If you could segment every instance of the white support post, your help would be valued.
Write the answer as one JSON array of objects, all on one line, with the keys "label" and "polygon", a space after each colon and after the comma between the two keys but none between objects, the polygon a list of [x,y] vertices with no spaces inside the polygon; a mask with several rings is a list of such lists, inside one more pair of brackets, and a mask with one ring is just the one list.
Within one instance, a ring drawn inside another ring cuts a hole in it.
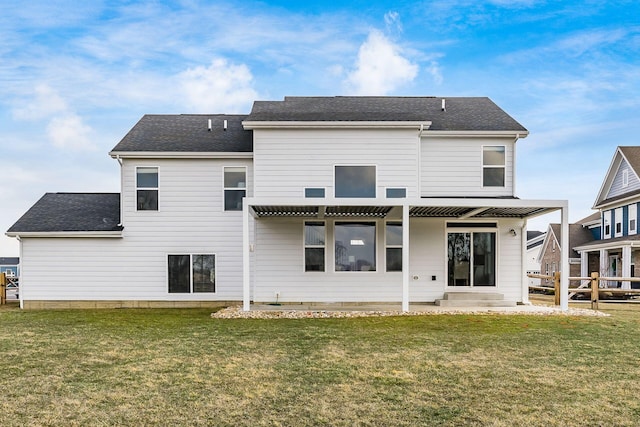
[{"label": "white support post", "polygon": [[250,262],[249,239],[249,205],[246,196],[243,200],[242,220],[243,228],[242,236],[243,276],[243,311],[250,311]]},{"label": "white support post", "polygon": [[569,235],[568,212],[568,203],[561,208],[561,264],[560,269],[561,273],[560,282],[560,307],[562,311],[568,311],[568,296],[570,267],[569,264]]},{"label": "white support post", "polygon": [[[622,246],[622,268],[621,277],[631,277],[631,246]],[[631,282],[627,281],[622,281],[622,289],[631,289]]]},{"label": "white support post", "polygon": [[529,297],[529,279],[527,276],[528,254],[527,251],[527,220],[525,219],[520,229],[521,249],[521,266],[522,288],[522,295],[521,299],[523,304],[530,304]]},{"label": "white support post", "polygon": [[[600,276],[608,277],[610,273],[609,268],[608,254],[608,250],[604,249],[600,249],[600,270],[599,272]],[[599,288],[608,287],[608,281],[599,280]]]},{"label": "white support post", "polygon": [[[580,276],[583,277],[590,277],[591,272],[587,271],[589,270],[589,265],[588,260],[589,256],[589,252],[585,251],[580,252],[581,269]],[[582,281],[581,284],[586,284],[587,281]]]},{"label": "white support post", "polygon": [[409,225],[410,220],[409,213],[409,206],[405,203],[402,207],[402,312],[409,312],[409,273],[410,275],[409,267],[410,263],[409,262],[410,253],[409,246],[410,245],[409,238]]}]

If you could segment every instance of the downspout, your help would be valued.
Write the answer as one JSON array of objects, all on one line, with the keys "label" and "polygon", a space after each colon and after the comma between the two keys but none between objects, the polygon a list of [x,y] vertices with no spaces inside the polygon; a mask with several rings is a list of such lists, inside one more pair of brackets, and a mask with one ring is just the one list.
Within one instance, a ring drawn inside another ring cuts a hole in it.
[{"label": "downspout", "polygon": [[116,155],[116,159],[119,164],[121,169],[120,174],[121,179],[120,194],[120,220],[118,224],[116,225],[120,226],[123,226],[123,222],[124,200],[124,196],[123,191],[124,187],[123,166],[123,161],[121,160],[119,155]]},{"label": "downspout", "polygon": [[516,178],[515,180],[516,174],[516,143],[520,137],[520,133],[516,133],[515,139],[514,139],[513,143],[512,164],[512,196],[516,196]]}]

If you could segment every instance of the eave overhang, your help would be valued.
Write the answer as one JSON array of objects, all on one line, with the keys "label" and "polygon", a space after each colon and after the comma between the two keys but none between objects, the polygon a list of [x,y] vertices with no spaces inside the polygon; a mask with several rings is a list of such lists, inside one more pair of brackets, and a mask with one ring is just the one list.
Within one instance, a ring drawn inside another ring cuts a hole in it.
[{"label": "eave overhang", "polygon": [[53,232],[39,231],[37,232],[6,232],[5,235],[9,237],[20,238],[36,237],[43,238],[65,238],[63,237],[72,238],[122,238],[122,231],[57,231]]},{"label": "eave overhang", "polygon": [[435,136],[436,137],[508,137],[516,139],[521,139],[525,138],[529,135],[529,131],[505,131],[483,130],[429,130],[422,133],[423,137]]},{"label": "eave overhang", "polygon": [[149,159],[177,159],[196,158],[203,159],[226,158],[253,158],[253,152],[171,152],[135,151],[112,151],[108,153],[113,159],[122,158],[140,159],[144,158]]},{"label": "eave overhang", "polygon": [[432,121],[243,121],[242,123],[245,130],[264,129],[317,129],[321,128],[326,129],[369,129],[373,128],[427,130],[431,125]]}]

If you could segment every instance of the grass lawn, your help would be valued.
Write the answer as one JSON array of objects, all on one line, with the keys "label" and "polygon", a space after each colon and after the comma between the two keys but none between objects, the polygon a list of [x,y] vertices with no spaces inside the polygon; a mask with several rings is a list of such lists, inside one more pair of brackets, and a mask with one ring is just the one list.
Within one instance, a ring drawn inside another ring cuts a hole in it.
[{"label": "grass lawn", "polygon": [[299,320],[227,320],[210,318],[210,309],[22,311],[11,307],[0,309],[0,391],[0,426],[51,425],[217,425],[247,426],[274,425],[389,426],[402,425],[607,426],[640,425],[640,311],[617,306],[609,318],[548,316],[466,315]]}]

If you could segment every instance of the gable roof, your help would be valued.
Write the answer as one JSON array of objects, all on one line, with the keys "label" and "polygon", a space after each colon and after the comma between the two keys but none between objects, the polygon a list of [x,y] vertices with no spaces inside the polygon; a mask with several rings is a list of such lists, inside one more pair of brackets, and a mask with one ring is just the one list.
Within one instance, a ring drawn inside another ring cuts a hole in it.
[{"label": "gable roof", "polygon": [[626,161],[635,176],[635,179],[640,179],[640,146],[618,146],[606,174],[593,206],[594,209],[600,208],[614,202],[639,195],[640,195],[640,189],[636,186],[629,186],[628,190],[614,196],[608,197],[621,164]]},{"label": "gable roof", "polygon": [[[156,115],[148,114],[143,116],[113,149],[111,155],[132,152],[229,152],[252,152],[253,148],[252,131],[243,129],[242,122],[247,115],[198,115],[192,114],[170,115]],[[211,130],[209,130],[209,120],[211,120]],[[225,119],[228,127],[224,129]]]},{"label": "gable roof", "polygon": [[120,193],[45,193],[6,233],[14,236],[26,233],[74,232],[102,232],[119,231],[123,229],[120,224]]},{"label": "gable roof", "polygon": [[[524,137],[528,132],[523,126],[505,112],[487,97],[373,97],[338,96],[334,97],[285,97],[283,101],[255,101],[252,110],[245,122],[312,122],[335,121],[341,122],[356,121],[366,122],[371,121],[390,122],[431,121],[429,130],[448,131],[512,131],[522,133]],[[445,102],[445,111],[441,110],[443,98]]]},{"label": "gable roof", "polygon": [[[595,240],[589,229],[575,222],[574,224],[568,224],[569,228],[569,258],[580,258],[580,254],[573,249]],[[560,248],[561,234],[561,224],[553,223],[548,226],[552,233],[547,233],[547,237],[552,234],[551,238],[554,238],[558,247]]]},{"label": "gable roof", "polygon": [[18,265],[19,263],[19,257],[0,257],[0,265],[4,265],[2,266],[9,265]]}]

